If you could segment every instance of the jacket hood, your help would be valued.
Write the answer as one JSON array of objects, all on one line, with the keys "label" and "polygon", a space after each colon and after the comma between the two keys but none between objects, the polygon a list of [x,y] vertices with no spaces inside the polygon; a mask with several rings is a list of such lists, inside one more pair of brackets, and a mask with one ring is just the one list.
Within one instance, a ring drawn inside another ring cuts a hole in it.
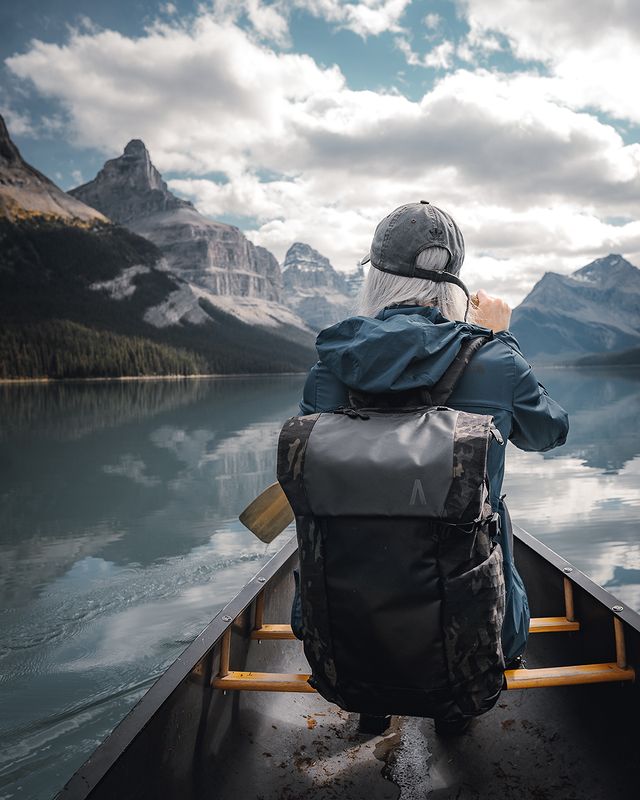
[{"label": "jacket hood", "polygon": [[420,386],[430,387],[436,384],[456,356],[463,342],[468,338],[482,333],[491,334],[489,330],[468,323],[448,321],[436,307],[402,306],[382,310],[376,318],[358,316],[348,318],[320,332],[315,343],[319,358],[338,379],[352,389],[368,393],[400,391]]}]

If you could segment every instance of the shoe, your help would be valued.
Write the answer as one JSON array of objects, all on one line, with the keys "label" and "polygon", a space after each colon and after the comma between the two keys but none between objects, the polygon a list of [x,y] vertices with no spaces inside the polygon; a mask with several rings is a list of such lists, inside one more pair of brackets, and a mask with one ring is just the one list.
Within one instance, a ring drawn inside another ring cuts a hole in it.
[{"label": "shoe", "polygon": [[453,719],[435,718],[435,730],[438,735],[445,736],[455,736],[463,734],[469,727],[472,721],[472,717],[461,717]]},{"label": "shoe", "polygon": [[359,733],[377,735],[383,735],[388,728],[391,722],[391,715],[382,716],[378,715],[360,714],[359,721]]}]

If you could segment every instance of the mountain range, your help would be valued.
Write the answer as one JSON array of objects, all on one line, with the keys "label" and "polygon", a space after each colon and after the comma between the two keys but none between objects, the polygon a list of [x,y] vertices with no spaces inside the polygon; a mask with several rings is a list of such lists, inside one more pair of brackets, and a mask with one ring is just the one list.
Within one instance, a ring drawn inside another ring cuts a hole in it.
[{"label": "mountain range", "polygon": [[[191,203],[171,193],[142,141],[132,139],[119,157],[108,160],[94,179],[66,193],[22,159],[0,116],[0,311],[4,323],[0,331],[0,377],[33,376],[64,376],[305,370],[314,361],[313,334],[352,312],[356,293],[365,277],[362,268],[348,274],[335,269],[328,259],[305,242],[295,242],[287,251],[282,267],[267,249],[253,244],[237,227],[206,218]],[[513,314],[512,329],[528,357],[540,361],[569,361],[594,352],[606,360],[624,349],[623,363],[632,363],[640,340],[640,271],[621,256],[613,254],[596,260],[568,276],[550,272],[543,276]]]},{"label": "mountain range", "polygon": [[352,285],[319,253],[304,243],[295,243],[287,253],[282,270],[273,254],[248,240],[237,227],[212,220],[204,216],[190,202],[173,195],[152,162],[149,152],[141,140],[132,140],[126,146],[122,155],[106,162],[94,180],[69,191],[71,195],[101,212],[110,219],[153,242],[163,254],[167,269],[187,282],[193,288],[195,304],[204,290],[209,303],[248,322],[259,324],[263,320],[283,321],[316,331],[339,320],[352,305]]},{"label": "mountain range", "polygon": [[[220,298],[171,269],[166,255],[153,241],[111,221],[106,215],[63,191],[23,160],[0,117],[0,377],[88,377],[98,375],[258,372],[304,370],[313,362],[313,333],[299,317],[284,307],[272,308],[263,298],[246,298],[239,314],[235,297]],[[151,187],[152,202],[158,202],[158,189]],[[196,211],[185,203],[177,211]],[[137,211],[136,201],[130,200],[130,211]]]}]

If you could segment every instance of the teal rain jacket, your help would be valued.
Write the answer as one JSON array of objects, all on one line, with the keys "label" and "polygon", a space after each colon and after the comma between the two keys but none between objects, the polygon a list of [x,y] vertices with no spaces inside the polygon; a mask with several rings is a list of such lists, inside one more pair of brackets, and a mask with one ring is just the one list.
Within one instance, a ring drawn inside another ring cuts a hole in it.
[{"label": "teal rain jacket", "polygon": [[[307,378],[300,407],[301,414],[333,410],[348,403],[348,387],[368,393],[378,393],[433,386],[456,356],[463,340],[471,335],[491,332],[474,325],[446,320],[434,307],[401,306],[384,309],[376,318],[351,317],[320,332],[316,342],[319,360],[312,368]],[[498,333],[476,353],[447,403],[454,409],[491,415],[503,436],[523,451],[545,451],[564,444],[568,431],[568,416],[539,383],[514,338],[507,330]],[[499,540],[503,550],[506,590],[506,611],[502,637],[505,660],[510,660],[522,653],[526,644],[529,626],[529,610],[525,588],[514,565],[508,513],[501,499],[505,460],[505,447],[493,442],[490,447],[488,462],[492,508],[500,513],[502,525]]]}]

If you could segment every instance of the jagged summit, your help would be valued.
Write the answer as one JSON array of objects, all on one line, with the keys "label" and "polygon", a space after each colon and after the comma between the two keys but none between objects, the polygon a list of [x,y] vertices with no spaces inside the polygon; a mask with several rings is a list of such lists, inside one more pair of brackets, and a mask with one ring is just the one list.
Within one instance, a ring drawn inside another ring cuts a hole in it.
[{"label": "jagged summit", "polygon": [[149,158],[149,153],[143,141],[139,139],[131,139],[124,149],[124,155]]},{"label": "jagged summit", "polygon": [[637,346],[640,341],[640,270],[619,254],[613,253],[597,259],[568,275],[549,272],[545,274],[513,313],[512,328],[527,355],[555,356],[569,354],[606,352]]},{"label": "jagged summit", "polygon": [[131,139],[121,155],[107,161],[93,180],[71,191],[73,195],[110,216],[114,220],[156,244],[164,256],[166,268],[187,282],[214,295],[254,298],[270,302],[279,302],[281,295],[280,267],[274,256],[263,248],[255,247],[237,227],[209,219],[200,213],[192,203],[173,194],[152,162],[150,155],[142,139]]},{"label": "jagged summit", "polygon": [[70,194],[102,212],[118,223],[122,224],[158,213],[184,208],[193,209],[192,203],[177,197],[169,191],[166,183],[152,162],[150,155],[143,141],[139,139],[132,139],[127,144],[122,155],[107,161],[94,180],[70,190]]},{"label": "jagged summit", "polygon": [[109,222],[103,215],[64,192],[49,179],[25,161],[11,138],[4,120],[0,114],[0,217],[14,221],[38,218],[49,220],[62,220],[70,224],[85,224],[93,222]]},{"label": "jagged summit", "polygon": [[618,285],[621,280],[629,280],[632,286],[637,285],[640,289],[640,270],[628,261],[621,254],[612,254],[599,258],[574,272],[570,277],[577,280],[596,284],[603,288]]},{"label": "jagged summit", "polygon": [[328,259],[306,243],[296,242],[288,250],[284,259],[282,277],[286,302],[292,308],[315,330],[319,330],[338,321],[349,313],[352,305],[352,295],[350,286],[344,275],[336,270]]},{"label": "jagged summit", "polygon": [[289,247],[283,263],[283,272],[293,267],[302,270],[312,270],[335,271],[329,260],[308,244],[300,242],[296,242]]}]

